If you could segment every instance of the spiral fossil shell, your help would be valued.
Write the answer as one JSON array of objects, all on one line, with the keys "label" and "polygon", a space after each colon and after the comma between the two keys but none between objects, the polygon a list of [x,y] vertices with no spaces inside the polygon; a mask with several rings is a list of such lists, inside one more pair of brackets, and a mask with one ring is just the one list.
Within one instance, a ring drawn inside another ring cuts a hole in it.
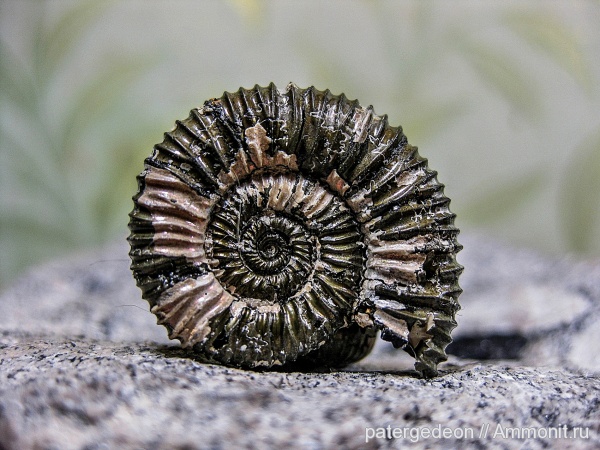
[{"label": "spiral fossil shell", "polygon": [[438,363],[444,360],[459,303],[458,277],[463,268],[455,261],[458,231],[442,186],[414,147],[409,145],[400,127],[389,127],[386,116],[380,116],[341,95],[289,85],[282,93],[273,85],[225,93],[220,99],[211,99],[175,125],[145,162],[129,223],[132,267],[136,280],[159,323],[203,360],[247,368],[282,366],[287,367],[342,366],[366,356],[377,334],[416,357],[416,369],[426,376],[435,376]]}]

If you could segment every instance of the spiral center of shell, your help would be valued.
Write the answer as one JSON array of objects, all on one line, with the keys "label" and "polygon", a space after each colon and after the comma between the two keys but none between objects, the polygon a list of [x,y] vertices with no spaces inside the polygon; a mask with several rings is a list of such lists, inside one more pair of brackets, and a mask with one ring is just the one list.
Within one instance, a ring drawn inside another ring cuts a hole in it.
[{"label": "spiral center of shell", "polygon": [[[284,304],[297,294],[311,290],[316,277],[328,284],[350,279],[358,286],[362,261],[362,239],[353,215],[341,200],[318,181],[309,180],[298,173],[266,173],[257,174],[232,187],[215,206],[208,229],[207,251],[218,279],[226,289],[237,297],[262,301],[268,304]],[[336,246],[340,236],[344,237],[342,248]]]},{"label": "spiral center of shell", "polygon": [[302,225],[284,217],[276,217],[264,216],[259,214],[251,218],[249,224],[242,233],[242,237],[239,247],[241,257],[247,267],[258,274],[267,275],[280,273],[287,267],[293,257],[298,256],[298,251],[303,250],[308,255],[311,250],[309,243],[310,237]]}]

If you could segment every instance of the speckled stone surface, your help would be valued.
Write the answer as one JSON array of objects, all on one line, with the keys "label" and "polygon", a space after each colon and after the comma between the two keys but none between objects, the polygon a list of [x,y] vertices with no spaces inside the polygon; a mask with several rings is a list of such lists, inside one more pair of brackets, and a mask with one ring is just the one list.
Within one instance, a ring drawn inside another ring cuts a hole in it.
[{"label": "speckled stone surface", "polygon": [[[461,282],[464,292],[460,299],[462,308],[458,318],[459,325],[453,334],[456,344],[463,345],[462,352],[472,357],[479,357],[483,354],[504,356],[510,353],[528,365],[554,365],[589,371],[600,374],[600,289],[600,259],[583,260],[569,257],[559,259],[544,257],[528,249],[510,247],[481,236],[464,235],[461,241],[466,249],[459,254],[459,261],[466,267]],[[460,355],[462,350],[456,346],[452,350]],[[478,346],[470,349],[467,344],[474,342]],[[512,343],[514,348],[507,348]]]},{"label": "speckled stone surface", "polygon": [[[419,380],[404,372],[349,371],[329,373],[257,373],[198,363],[185,357],[178,348],[139,344],[118,344],[114,342],[4,335],[0,399],[0,432],[3,448],[234,448],[376,448],[380,446],[419,448],[426,442],[434,447],[455,448],[461,441],[488,444],[502,448],[519,448],[524,442],[491,437],[498,423],[506,427],[590,427],[591,439],[564,441],[575,448],[598,445],[600,379],[556,369],[538,369],[499,364],[494,365],[474,363],[446,367],[443,376],[432,380]],[[470,428],[478,432],[474,439],[426,439],[414,443],[409,439],[366,441],[365,427],[434,427],[440,424],[451,429]],[[530,449],[553,443],[551,439],[540,439],[530,443]],[[489,426],[487,438],[479,439],[485,423]]]},{"label": "speckled stone surface", "polygon": [[[187,357],[176,343],[169,342],[142,300],[128,270],[127,248],[119,244],[93,253],[47,264],[29,272],[0,295],[0,449],[305,448],[600,448],[600,382],[598,356],[600,263],[570,260],[549,261],[531,252],[511,249],[479,237],[462,236],[465,247],[458,260],[465,265],[463,307],[456,336],[467,359],[451,357],[449,363],[441,366],[441,376],[432,380],[415,379],[411,360],[383,341],[369,358],[343,371],[327,373],[252,372],[199,363]],[[515,360],[474,360],[473,356],[488,357],[495,354]],[[521,312],[512,314],[506,303]],[[491,345],[499,348],[496,353],[488,351]]]}]

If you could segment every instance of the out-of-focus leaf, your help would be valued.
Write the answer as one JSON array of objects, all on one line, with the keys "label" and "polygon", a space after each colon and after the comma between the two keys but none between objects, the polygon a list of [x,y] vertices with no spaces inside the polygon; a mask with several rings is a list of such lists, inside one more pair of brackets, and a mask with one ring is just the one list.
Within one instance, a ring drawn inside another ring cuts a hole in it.
[{"label": "out-of-focus leaf", "polygon": [[535,83],[533,79],[527,77],[520,69],[518,61],[498,49],[492,48],[479,42],[474,42],[470,37],[457,36],[455,41],[459,49],[475,70],[483,82],[487,84],[499,94],[517,111],[532,120],[540,113],[540,103],[535,90]]},{"label": "out-of-focus leaf", "polygon": [[247,22],[255,25],[261,22],[261,18],[264,13],[265,8],[263,0],[229,0],[228,2],[237,13]]},{"label": "out-of-focus leaf", "polygon": [[[112,1],[84,0],[60,9],[61,15],[56,21],[46,22],[44,2],[32,8],[28,28],[32,38],[30,51],[23,52],[31,58],[22,62],[5,44],[0,49],[0,97],[2,112],[0,127],[0,185],[3,189],[0,204],[0,284],[7,281],[26,264],[85,245],[94,245],[112,236],[117,224],[122,234],[126,228],[128,203],[135,192],[135,175],[142,169],[136,165],[150,152],[150,143],[142,156],[134,150],[145,143],[144,130],[148,130],[148,119],[141,115],[126,127],[115,117],[127,115],[127,90],[151,67],[156,66],[156,59],[122,56],[112,61],[104,61],[99,75],[86,79],[83,88],[67,90],[62,103],[66,109],[55,112],[51,121],[46,117],[45,100],[64,79],[82,42],[100,14]],[[106,132],[111,134],[101,151],[94,150]],[[122,132],[129,141],[118,136]],[[137,164],[132,164],[133,152]]]},{"label": "out-of-focus leaf", "polygon": [[61,231],[44,225],[19,218],[5,218],[0,215],[0,245],[3,252],[0,261],[0,286],[14,280],[15,274],[34,262],[39,264],[43,260],[54,258],[63,253],[76,248],[69,235],[64,229]]},{"label": "out-of-focus leaf", "polygon": [[94,217],[96,228],[96,234],[103,239],[114,234],[118,229],[125,230],[128,219],[127,214],[133,206],[131,199],[137,189],[136,175],[142,170],[141,161],[150,154],[152,148],[156,141],[154,137],[157,127],[146,123],[144,127],[139,127],[125,138],[120,140],[111,153],[111,169],[105,171],[102,185],[98,187],[98,192],[89,199],[91,208],[90,215]]},{"label": "out-of-focus leaf", "polygon": [[32,129],[31,124],[35,120],[25,121],[20,120],[19,114],[13,107],[4,111],[4,121],[1,123],[3,162],[10,171],[12,180],[22,189],[32,195],[44,198],[53,198],[62,202],[67,201],[63,174],[52,151],[53,147],[48,142],[47,137],[43,131],[39,133],[37,129]]},{"label": "out-of-focus leaf", "polygon": [[90,26],[98,17],[101,12],[105,10],[107,6],[111,5],[114,1],[100,0],[88,0],[77,2],[74,7],[68,9],[50,29],[46,32],[39,30],[37,35],[38,57],[39,68],[43,71],[39,76],[41,81],[49,81],[51,77],[55,72],[58,67],[63,67],[65,59],[73,49],[76,46],[81,42],[81,37],[88,31]]},{"label": "out-of-focus leaf", "polygon": [[600,246],[598,242],[593,243],[593,239],[600,227],[600,128],[594,133],[588,137],[577,150],[572,162],[567,169],[561,191],[559,203],[560,218],[567,242],[571,250],[582,252],[600,251]]},{"label": "out-of-focus leaf", "polygon": [[29,235],[30,239],[34,236],[37,238],[43,237],[45,238],[50,237],[66,242],[71,239],[63,223],[54,223],[46,216],[39,214],[35,214],[35,211],[22,210],[18,211],[13,210],[8,214],[0,215],[0,228],[11,231],[11,235]]},{"label": "out-of-focus leaf", "polygon": [[4,95],[17,105],[26,110],[30,111],[35,109],[37,91],[30,74],[6,44],[0,40],[0,94]]},{"label": "out-of-focus leaf", "polygon": [[585,56],[576,35],[569,30],[558,18],[542,12],[520,11],[522,12],[511,11],[505,17],[505,23],[516,33],[533,46],[545,52],[548,56],[576,79],[579,84],[589,91],[593,86],[590,68],[586,62]]},{"label": "out-of-focus leaf", "polygon": [[469,204],[464,208],[460,212],[461,217],[470,222],[478,225],[491,223],[498,220],[508,217],[513,214],[536,194],[542,187],[546,179],[545,170],[539,169],[536,171],[528,172],[518,178],[507,180],[493,190],[484,194],[479,198]]},{"label": "out-of-focus leaf", "polygon": [[114,61],[107,64],[107,71],[95,78],[72,100],[69,112],[64,122],[64,128],[62,148],[67,152],[64,156],[70,157],[69,151],[73,149],[78,138],[91,126],[98,117],[107,113],[122,97],[124,93],[131,85],[137,79],[151,67],[155,64],[147,59],[141,58],[127,61]]},{"label": "out-of-focus leaf", "polygon": [[444,128],[450,124],[465,112],[467,105],[466,100],[455,100],[437,104],[432,104],[428,103],[422,107],[419,112],[409,108],[411,114],[402,119],[403,129],[410,142],[423,142],[428,137],[432,135],[437,135]]},{"label": "out-of-focus leaf", "polygon": [[[326,86],[334,92],[339,91],[340,86],[351,84],[351,71],[346,67],[342,65],[344,61],[335,54],[329,49],[324,47],[318,43],[314,37],[298,35],[296,42],[302,44],[295,47],[295,53],[304,58],[304,62],[312,74],[312,84]],[[295,83],[301,83],[301,80],[296,80]]]}]

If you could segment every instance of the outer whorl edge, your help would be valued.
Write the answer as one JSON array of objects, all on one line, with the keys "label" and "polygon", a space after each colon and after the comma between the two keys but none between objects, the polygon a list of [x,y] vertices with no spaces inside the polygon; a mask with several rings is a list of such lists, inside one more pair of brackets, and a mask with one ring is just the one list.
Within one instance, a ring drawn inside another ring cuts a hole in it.
[{"label": "outer whorl edge", "polygon": [[371,350],[378,329],[382,337],[416,357],[416,369],[425,376],[436,376],[438,363],[446,360],[445,348],[450,341],[461,291],[457,280],[462,270],[454,256],[461,248],[456,239],[458,231],[442,186],[414,147],[409,145],[400,127],[389,127],[386,116],[380,116],[341,95],[289,85],[283,93],[272,85],[237,91],[207,102],[175,125],[146,161],[129,219],[132,268],[136,280],[159,323],[203,360],[244,368],[342,366],[362,358]]}]

